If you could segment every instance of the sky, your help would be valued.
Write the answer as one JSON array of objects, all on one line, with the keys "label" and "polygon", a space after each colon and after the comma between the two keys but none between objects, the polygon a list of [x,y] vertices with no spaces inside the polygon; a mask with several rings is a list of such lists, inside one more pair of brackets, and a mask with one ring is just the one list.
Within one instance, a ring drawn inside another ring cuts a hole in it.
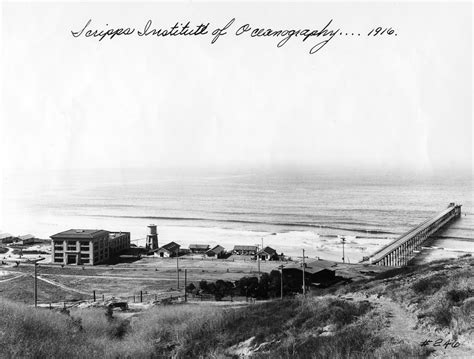
[{"label": "sky", "polygon": [[[472,171],[472,10],[470,4],[430,3],[240,3],[84,3],[2,3],[2,36],[0,146],[1,170],[11,169],[178,168],[274,168],[289,167],[322,169],[345,167],[349,168],[394,169],[432,173],[439,171]],[[232,18],[236,19],[228,34],[211,44],[212,37],[187,38],[117,37],[113,39],[74,38],[70,31],[78,31],[90,18],[94,28],[142,27],[150,18],[156,27],[168,27],[177,22],[211,23],[210,28],[223,27]],[[277,39],[233,35],[241,25],[276,29],[320,29],[332,18],[332,27],[362,35],[336,37],[314,55],[308,52],[316,40],[292,38],[281,48],[276,48]],[[398,36],[367,37],[367,33],[376,26],[393,27]]]}]

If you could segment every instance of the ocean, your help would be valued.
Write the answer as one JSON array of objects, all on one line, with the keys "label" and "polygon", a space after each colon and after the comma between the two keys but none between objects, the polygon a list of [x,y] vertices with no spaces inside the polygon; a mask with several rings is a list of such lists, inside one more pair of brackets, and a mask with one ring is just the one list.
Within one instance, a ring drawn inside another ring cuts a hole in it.
[{"label": "ocean", "polygon": [[459,176],[439,176],[433,177],[393,175],[335,174],[311,172],[267,171],[220,173],[181,173],[143,169],[93,170],[27,172],[4,174],[2,182],[2,197],[0,221],[0,231],[19,235],[30,233],[42,238],[70,228],[97,228],[115,231],[130,231],[133,243],[140,245],[144,243],[149,224],[157,224],[160,245],[173,241],[185,246],[193,243],[220,244],[229,249],[238,244],[257,244],[271,247],[286,254],[297,257],[305,250],[307,256],[338,260],[342,257],[341,235],[346,237],[346,261],[355,262],[443,209],[451,202],[462,203],[462,217],[441,234],[436,246],[458,252],[474,252],[474,208],[472,178]]}]

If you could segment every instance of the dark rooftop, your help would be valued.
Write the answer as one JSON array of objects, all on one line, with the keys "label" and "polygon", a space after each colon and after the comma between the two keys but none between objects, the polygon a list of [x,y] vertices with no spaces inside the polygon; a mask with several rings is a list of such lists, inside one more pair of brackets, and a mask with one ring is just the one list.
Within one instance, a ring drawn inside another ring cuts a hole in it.
[{"label": "dark rooftop", "polygon": [[207,250],[209,247],[209,245],[203,244],[190,244],[189,247],[191,249],[203,249]]},{"label": "dark rooftop", "polygon": [[168,243],[159,248],[158,250],[162,249],[166,250],[170,252],[174,252],[179,251],[180,245],[174,242],[169,242],[171,243]]},{"label": "dark rooftop", "polygon": [[108,231],[95,229],[71,229],[66,231],[58,233],[54,235],[50,236],[50,238],[55,239],[92,239],[109,233]]},{"label": "dark rooftop", "polygon": [[262,253],[266,253],[270,255],[272,255],[277,254],[276,250],[268,246],[258,252],[258,254]]},{"label": "dark rooftop", "polygon": [[[306,262],[305,265],[305,272],[313,274],[323,270],[330,270],[335,271],[335,268],[332,268],[338,265],[334,262],[323,260],[314,260],[316,261]],[[283,269],[283,270],[290,269],[296,269],[301,270],[302,268],[302,263],[293,263],[295,264],[286,265]]]},{"label": "dark rooftop", "polygon": [[246,245],[235,245],[234,248],[234,250],[244,250],[251,251],[259,249],[256,247],[258,246]]},{"label": "dark rooftop", "polygon": [[218,254],[224,251],[225,249],[225,248],[219,245],[217,245],[211,249],[210,249],[206,252],[213,252],[217,254]]}]

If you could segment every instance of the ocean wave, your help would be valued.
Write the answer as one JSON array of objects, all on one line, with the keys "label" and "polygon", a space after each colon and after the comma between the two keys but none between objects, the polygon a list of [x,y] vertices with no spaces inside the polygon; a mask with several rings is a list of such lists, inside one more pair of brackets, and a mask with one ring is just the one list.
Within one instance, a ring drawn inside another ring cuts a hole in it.
[{"label": "ocean wave", "polygon": [[345,231],[368,234],[379,234],[396,235],[399,233],[385,230],[367,229],[352,227],[319,224],[303,222],[281,222],[259,221],[232,219],[221,219],[197,217],[160,216],[142,216],[120,215],[103,215],[97,214],[95,215],[81,215],[84,216],[103,217],[114,218],[128,218],[139,219],[179,221],[185,221],[192,222],[190,221],[203,222],[232,223],[245,224],[266,225],[281,226],[285,227],[316,228],[334,229],[336,230]]},{"label": "ocean wave", "polygon": [[464,237],[460,236],[444,235],[436,235],[432,237],[435,239],[453,239],[459,241],[474,242],[474,238]]}]

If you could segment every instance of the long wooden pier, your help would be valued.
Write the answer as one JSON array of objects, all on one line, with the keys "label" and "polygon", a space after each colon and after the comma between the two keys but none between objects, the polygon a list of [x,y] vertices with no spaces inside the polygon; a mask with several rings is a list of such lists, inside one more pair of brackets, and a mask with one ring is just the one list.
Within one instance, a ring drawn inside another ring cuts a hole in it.
[{"label": "long wooden pier", "polygon": [[434,217],[425,221],[408,232],[397,238],[373,254],[369,257],[364,259],[361,263],[366,263],[385,266],[404,266],[415,256],[419,248],[428,238],[437,232],[454,219],[461,215],[461,205],[450,203],[448,207]]}]

